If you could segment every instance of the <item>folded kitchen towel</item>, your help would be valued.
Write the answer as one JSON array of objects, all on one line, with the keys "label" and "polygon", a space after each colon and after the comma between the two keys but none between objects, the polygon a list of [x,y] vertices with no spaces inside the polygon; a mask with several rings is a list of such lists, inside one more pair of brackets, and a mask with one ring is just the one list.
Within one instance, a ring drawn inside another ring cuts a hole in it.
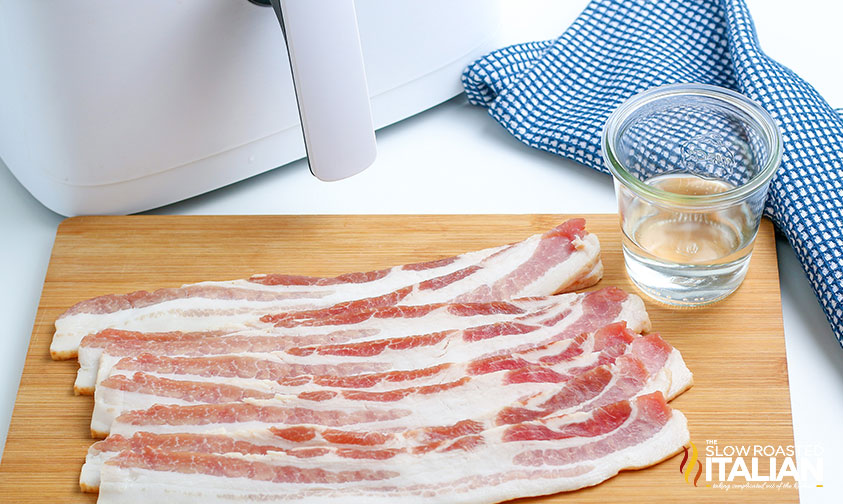
[{"label": "folded kitchen towel", "polygon": [[492,53],[469,65],[462,77],[469,102],[483,107],[514,136],[530,146],[552,152],[607,173],[600,154],[600,133],[611,112],[631,95],[651,87],[674,83],[702,83],[731,88],[757,101],[775,118],[784,136],[782,167],[772,181],[765,212],[792,243],[839,342],[843,345],[843,139],[843,111],[833,109],[808,83],[761,51],[747,7],[743,0],[594,0],[559,39],[511,46]]}]

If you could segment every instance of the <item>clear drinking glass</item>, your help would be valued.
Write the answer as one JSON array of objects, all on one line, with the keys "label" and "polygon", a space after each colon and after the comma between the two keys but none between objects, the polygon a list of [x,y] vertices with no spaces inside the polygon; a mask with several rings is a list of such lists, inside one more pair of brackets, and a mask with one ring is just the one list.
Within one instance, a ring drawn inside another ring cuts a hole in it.
[{"label": "clear drinking glass", "polygon": [[647,294],[661,301],[676,305],[701,305],[722,299],[738,288],[746,273],[771,179],[781,161],[781,135],[771,116],[756,103],[733,91],[709,85],[680,84],[653,88],[632,97],[615,110],[606,123],[602,139],[603,158],[614,178],[623,238],[623,251],[626,267],[631,280]]}]

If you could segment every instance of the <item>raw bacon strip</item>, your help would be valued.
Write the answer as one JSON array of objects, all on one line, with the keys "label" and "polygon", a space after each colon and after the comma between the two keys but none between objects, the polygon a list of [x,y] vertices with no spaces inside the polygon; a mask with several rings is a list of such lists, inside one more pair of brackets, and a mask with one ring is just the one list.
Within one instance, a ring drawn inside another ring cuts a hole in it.
[{"label": "raw bacon strip", "polygon": [[[155,434],[140,432],[130,438],[114,435],[91,445],[79,480],[83,491],[95,491],[99,484],[99,473],[103,463],[124,450],[139,452],[149,448],[159,451],[254,455],[265,455],[275,452],[303,459],[314,458],[333,453],[340,457],[377,460],[385,460],[402,453],[417,454],[461,448],[495,426],[488,422],[484,423],[473,420],[463,420],[452,425],[425,427],[399,432],[362,431],[358,432],[313,425],[303,425],[219,434],[193,434],[189,433]],[[628,400],[582,414],[561,416],[510,426],[486,437],[497,436],[504,442],[569,439],[574,437],[593,438],[606,434],[620,427],[631,416],[632,408]]]},{"label": "raw bacon strip", "polygon": [[[529,288],[537,279],[541,279],[551,271],[557,263],[563,263],[576,249],[572,242],[577,237],[581,236],[585,225],[584,220],[571,220],[542,235],[544,239],[539,243],[530,260],[524,262],[511,272],[493,282],[483,282],[472,290],[460,295],[455,298],[459,301],[480,301],[490,299],[507,299],[531,295],[540,295],[541,291],[533,293],[529,293]],[[575,279],[564,286],[567,291],[572,284],[581,285],[583,277],[593,277],[596,266],[595,261]]]},{"label": "raw bacon strip", "polygon": [[304,364],[285,362],[280,359],[275,359],[273,354],[220,355],[200,358],[188,357],[173,357],[145,354],[135,357],[122,359],[113,367],[113,372],[121,374],[132,374],[139,371],[157,376],[187,376],[208,378],[210,380],[224,379],[267,380],[274,382],[291,382],[311,375],[324,376],[349,377],[353,375],[362,375],[385,371],[390,368],[389,362],[340,362],[336,364]]},{"label": "raw bacon strip", "polygon": [[439,303],[410,306],[397,305],[381,306],[352,306],[348,307],[338,306],[317,310],[284,313],[273,315],[265,315],[261,320],[279,327],[297,328],[315,326],[345,326],[373,320],[420,319],[442,308],[454,316],[475,316],[490,315],[499,316],[528,314],[528,310],[538,310],[551,303],[552,296],[545,298],[529,298],[507,302],[499,301],[467,303]]},{"label": "raw bacon strip", "polygon": [[[528,392],[515,385],[528,384],[530,393],[539,393],[543,390],[555,390],[559,384],[575,378],[577,374],[594,367],[611,364],[635,338],[635,334],[625,329],[623,322],[603,328],[590,338],[586,333],[574,339],[558,341],[508,355],[506,364],[499,358],[484,358],[466,363],[448,363],[448,355],[441,356],[444,363],[425,368],[350,376],[313,375],[281,380],[196,381],[174,380],[140,372],[128,375],[114,374],[100,384],[97,390],[91,429],[95,432],[106,432],[114,418],[124,411],[145,409],[155,404],[221,403],[241,401],[248,399],[272,399],[278,396],[295,397],[302,401],[333,402],[330,400],[367,401],[375,403],[417,401],[418,408],[423,410],[430,401],[444,401],[441,406],[459,415],[462,394],[474,394],[497,389],[494,399],[484,406],[506,405]],[[438,393],[449,391],[444,400]],[[455,401],[458,405],[451,407],[449,401]]]},{"label": "raw bacon strip", "polygon": [[[479,264],[376,297],[354,300],[315,310],[300,310],[262,317],[262,321],[288,327],[302,324],[306,321],[344,314],[348,310],[355,311],[394,305],[417,305],[448,301],[469,302],[483,302],[534,296],[544,296],[558,292],[568,292],[568,286],[574,284],[581,285],[583,278],[594,278],[599,260],[579,261],[577,277],[561,285],[558,281],[560,269],[568,269],[580,249],[586,246],[585,241],[597,238],[585,234],[585,220],[573,219],[544,234],[526,257],[524,247],[509,246],[497,251]],[[487,266],[512,257],[518,257],[517,261],[511,261],[512,268],[507,271],[493,271]]]},{"label": "raw bacon strip", "polygon": [[[92,395],[103,352],[116,357],[139,355],[144,353],[182,355],[215,355],[229,353],[263,353],[275,351],[298,342],[341,342],[375,336],[379,332],[374,330],[340,330],[318,335],[291,337],[273,335],[264,331],[244,331],[228,334],[219,331],[194,333],[171,332],[163,333],[143,333],[111,329],[107,329],[98,333],[86,336],[80,344],[78,354],[80,366],[74,388],[76,394]],[[114,363],[113,357],[108,363]]]},{"label": "raw bacon strip", "polygon": [[639,297],[628,295],[617,288],[607,288],[581,295],[564,295],[574,301],[558,309],[542,311],[539,315],[510,321],[497,322],[469,328],[446,337],[442,333],[398,337],[386,339],[330,345],[291,348],[287,350],[287,354],[298,357],[318,356],[320,362],[336,362],[347,357],[374,357],[388,359],[398,369],[419,367],[431,363],[440,362],[445,352],[455,361],[472,360],[482,355],[507,354],[551,341],[573,338],[584,333],[589,333],[616,321],[625,321],[634,333],[650,328],[650,323]]},{"label": "raw bacon strip", "polygon": [[658,391],[670,400],[692,385],[693,379],[680,354],[654,333],[634,339],[629,347],[627,353],[617,358],[612,365],[594,367],[568,381],[557,391],[549,395],[537,395],[524,402],[522,406],[509,406],[500,410],[497,417],[497,424],[514,424],[577,409],[593,409],[640,394]]},{"label": "raw bacon strip", "polygon": [[[319,374],[282,376],[270,381],[252,376],[252,370],[271,368],[283,372],[284,366],[275,361],[247,366],[249,372],[232,378],[230,369],[214,369],[204,375],[192,377],[169,373],[176,364],[183,368],[194,368],[203,361],[184,364],[192,359],[145,356],[141,359],[123,359],[116,367],[113,375],[102,383],[97,392],[92,427],[95,432],[105,432],[114,417],[123,411],[145,408],[155,403],[186,404],[193,402],[224,402],[247,397],[271,398],[273,394],[294,396],[303,392],[324,390],[334,395],[333,388],[372,388],[380,392],[403,388],[408,390],[436,383],[457,383],[466,375],[479,375],[504,370],[510,371],[503,379],[506,383],[541,381],[558,383],[595,366],[610,363],[633,338],[634,332],[625,329],[623,321],[597,331],[594,338],[588,338],[589,333],[582,333],[577,337],[516,350],[514,345],[523,346],[524,338],[519,337],[506,352],[498,352],[498,356],[484,357],[479,355],[494,347],[483,342],[475,343],[477,357],[462,364],[468,354],[453,337],[460,334],[454,331],[450,342],[436,339],[439,350],[432,352],[427,361],[406,353],[414,345],[394,344],[396,356],[384,362],[391,362],[393,371],[385,373],[369,373],[357,376]],[[311,355],[313,370],[333,365],[337,368],[348,366],[363,368],[365,363],[340,359],[324,365],[320,355]],[[231,358],[221,361],[226,365],[243,361],[246,357]],[[323,394],[300,396],[300,399],[328,398]],[[297,368],[306,370],[308,358],[302,358]],[[542,375],[536,367],[554,366]],[[547,333],[537,341],[555,341]],[[374,348],[382,348],[386,344],[378,343]],[[205,359],[206,364],[218,363]],[[420,338],[425,342],[432,338]],[[397,357],[405,357],[404,363]],[[243,389],[232,388],[236,384]]]},{"label": "raw bacon strip", "polygon": [[[485,416],[495,416],[498,424],[509,424],[532,420],[549,415],[596,408],[620,400],[655,391],[669,395],[674,389],[683,390],[690,385],[691,376],[678,353],[665,344],[635,344],[640,338],[636,338],[625,353],[609,364],[603,364],[577,376],[560,376],[561,384],[554,381],[548,383],[528,380],[507,380],[512,374],[505,368],[498,372],[469,376],[429,386],[404,387],[378,392],[349,389],[324,389],[316,393],[300,393],[293,397],[249,401],[256,407],[273,407],[280,402],[288,403],[292,400],[313,412],[327,412],[389,409],[409,412],[403,416],[381,421],[381,428],[411,428],[443,422],[456,422],[466,418],[481,419]],[[143,409],[119,415],[110,426],[111,432],[125,435],[140,431],[161,432],[177,432],[191,423],[201,421],[205,410],[176,405],[168,407],[168,422],[159,423],[157,414],[151,416]],[[171,389],[176,398],[167,398],[159,394],[137,394],[129,390],[115,389],[115,406],[101,398],[92,419],[92,433],[102,435],[109,427],[109,422],[115,413],[110,408],[125,409],[126,401],[160,401],[183,402],[178,384],[173,382]],[[228,431],[236,430],[239,426],[226,422],[215,427]],[[206,431],[213,427],[205,424],[190,432]],[[652,363],[661,361],[663,366],[656,368]],[[230,405],[220,404],[215,406],[224,408]],[[647,339],[659,339],[651,334]],[[682,384],[674,379],[686,380]]]},{"label": "raw bacon strip", "polygon": [[358,459],[341,456],[338,447],[310,458],[297,458],[269,453],[249,458],[214,453],[127,449],[107,461],[101,469],[100,504],[118,502],[128,504],[178,498],[180,502],[209,502],[293,500],[298,499],[315,503],[426,503],[435,495],[447,495],[449,502],[493,503],[513,498],[554,493],[596,484],[617,474],[620,470],[651,465],[678,452],[689,438],[685,417],[680,412],[671,410],[657,392],[614,407],[625,415],[621,423],[612,420],[617,413],[606,409],[607,415],[595,420],[596,424],[613,422],[607,426],[598,428],[602,433],[593,437],[588,436],[590,427],[572,427],[570,420],[550,420],[537,423],[547,430],[528,436],[512,434],[513,427],[502,427],[463,437],[423,454],[401,451],[383,460],[367,459],[364,467]]},{"label": "raw bacon strip", "polygon": [[[333,333],[360,335],[348,344],[308,346],[289,350],[283,360],[293,368],[314,365],[334,365],[347,362],[351,356],[377,364],[372,370],[378,370],[386,362],[395,369],[411,369],[439,363],[446,348],[453,361],[466,361],[491,352],[506,353],[554,339],[572,338],[582,333],[592,332],[607,324],[617,321],[626,321],[631,331],[638,332],[649,329],[650,323],[641,299],[615,288],[606,288],[584,294],[571,294],[511,301],[502,308],[500,303],[464,304],[446,304],[419,317],[380,317],[384,312],[379,310],[365,311],[366,319],[344,328],[333,327]],[[136,356],[144,353],[175,356],[196,356],[243,352],[265,352],[289,348],[289,340],[280,338],[278,348],[273,348],[271,337],[257,339],[228,336],[210,338],[197,345],[190,338],[183,342],[176,337],[161,342],[155,335],[147,340],[144,335],[123,333],[123,338],[86,337],[80,349],[80,368],[75,389],[82,393],[92,393],[95,383],[107,377],[112,366],[124,356]],[[472,329],[466,337],[444,339],[443,334],[402,336],[421,325],[431,330],[479,326],[485,329]],[[533,326],[535,330],[528,333],[500,332],[502,322],[516,322]],[[386,339],[372,339],[379,324],[396,337]],[[200,372],[197,361],[193,375],[214,376],[214,370]],[[101,341],[108,342],[105,354],[101,359]],[[324,328],[315,327],[308,330],[325,332]],[[499,335],[511,337],[491,338],[497,330]],[[252,340],[266,346],[251,345]],[[523,312],[512,310],[513,305]],[[94,369],[98,369],[98,378],[94,374]],[[134,370],[154,371],[146,368]],[[126,370],[133,369],[126,363]]]},{"label": "raw bacon strip", "polygon": [[[286,365],[274,360],[248,356],[225,356],[200,359],[146,355],[118,362],[109,378],[103,384],[103,394],[115,384],[127,383],[126,378],[134,375],[148,381],[164,376],[179,377],[189,383],[183,375],[189,372],[210,371],[200,376],[192,375],[208,383],[209,389],[219,383],[227,386],[235,384],[262,389],[273,387],[277,393],[294,394],[320,387],[359,388],[382,390],[448,381],[450,376],[455,380],[464,375],[477,375],[526,367],[531,368],[554,365],[558,369],[568,369],[569,374],[582,372],[595,366],[612,362],[623,351],[623,347],[634,339],[635,333],[625,328],[625,321],[601,328],[591,339],[586,332],[573,339],[555,341],[503,356],[481,357],[467,363],[452,362],[448,353],[440,354],[440,359],[431,361],[428,366],[411,369],[400,369],[393,364],[393,370],[384,372],[334,373],[320,371],[367,369],[365,363],[338,361],[337,365],[297,364],[297,369],[312,372],[292,374]],[[506,379],[513,382],[517,376],[511,372]],[[211,369],[202,365],[215,365]],[[161,383],[172,381],[164,378]]]},{"label": "raw bacon strip", "polygon": [[424,447],[435,444],[434,449],[447,441],[453,441],[464,436],[482,432],[483,426],[477,422],[467,420],[453,426],[431,427],[403,433],[359,432],[347,431],[319,426],[295,426],[287,428],[272,427],[268,429],[238,432],[227,434],[193,434],[185,433],[165,434],[137,433],[129,439],[119,435],[109,436],[106,440],[95,443],[89,449],[80,477],[80,486],[84,492],[96,492],[99,485],[100,470],[105,461],[126,450],[141,452],[146,449],[174,452],[212,453],[217,454],[235,453],[245,455],[265,455],[275,452],[302,459],[319,457],[331,452],[341,457],[360,459],[383,460],[409,450],[408,443]]},{"label": "raw bacon strip", "polygon": [[[311,387],[312,378],[305,377],[278,385],[271,383],[245,383],[245,389],[240,390],[233,388],[229,379],[225,385],[213,384],[215,373],[211,373],[203,384],[176,376],[180,380],[160,379],[140,373],[136,379],[116,377],[107,381],[97,394],[95,410],[92,419],[92,432],[106,433],[114,417],[127,410],[145,408],[154,403],[185,404],[198,400],[218,402],[249,397],[267,398],[276,393],[309,401],[348,400],[388,401],[429,394],[424,382],[417,383],[415,387],[403,385],[403,390],[382,394],[359,394],[355,396],[324,389],[318,393],[302,394],[304,386]],[[529,343],[523,333],[489,357],[477,356],[481,352],[487,352],[496,348],[490,341],[509,338],[494,338],[472,343],[478,351],[473,354],[466,352],[464,338],[451,338],[445,341],[440,338],[421,338],[420,342],[407,343],[403,340],[388,342],[373,342],[376,353],[391,345],[393,354],[386,359],[396,369],[422,370],[442,362],[463,362],[467,354],[473,358],[466,373],[482,374],[475,370],[485,365],[493,370],[506,369],[513,370],[503,379],[507,383],[544,382],[545,389],[591,367],[608,362],[601,353],[585,353],[586,359],[575,360],[582,352],[569,353],[576,347],[563,339],[564,346],[554,346],[555,352],[542,356],[538,364],[545,365],[563,364],[557,370],[564,370],[566,366],[574,366],[574,370],[564,374],[554,370],[522,369],[516,373],[515,368],[529,366],[531,362],[520,358],[512,359],[513,353],[536,353],[556,338],[571,338],[579,331],[543,332],[551,329],[543,326],[535,332],[541,336]],[[480,389],[479,394],[489,393],[484,384],[488,379],[473,384],[463,380],[463,368],[457,367],[447,375],[436,374],[435,379],[444,384],[437,392],[449,389],[470,390]],[[587,307],[593,305],[605,307],[607,299],[620,299],[613,290],[590,293],[584,299],[594,301],[582,303]],[[341,359],[326,362],[317,350],[312,363],[332,364],[345,362]],[[658,390],[669,393],[670,379],[661,380]],[[690,384],[690,376],[680,358],[676,367],[686,374]],[[328,347],[327,354],[340,354],[343,358],[347,352]],[[577,318],[570,326],[580,328],[589,327]],[[649,375],[645,373],[640,376],[637,385],[643,384]],[[497,401],[505,400],[507,396],[494,396]],[[590,321],[601,320],[592,313]],[[122,366],[126,370],[131,371],[133,366]],[[423,349],[429,352],[426,357],[421,353]],[[390,386],[403,384],[391,381]],[[436,346],[424,346],[432,341]],[[505,362],[504,355],[509,356],[509,362]],[[513,389],[512,394],[523,394]],[[354,408],[350,402],[345,407]],[[533,393],[543,390],[537,387]],[[609,383],[607,377],[602,385]]]},{"label": "raw bacon strip", "polygon": [[144,353],[167,355],[211,355],[227,353],[260,352],[278,351],[293,346],[338,343],[355,340],[373,339],[383,334],[393,334],[407,330],[406,317],[413,318],[430,330],[458,329],[483,324],[487,320],[503,320],[514,317],[529,318],[531,313],[540,313],[548,307],[557,307],[561,310],[565,309],[564,303],[574,302],[575,297],[556,296],[505,303],[501,302],[455,305],[441,303],[414,307],[398,307],[381,310],[376,313],[364,311],[359,319],[340,328],[311,328],[302,326],[280,329],[273,328],[244,330],[231,333],[220,331],[189,333],[180,332],[152,333],[107,329],[83,338],[79,348],[80,368],[75,385],[77,393],[92,394],[102,352],[107,346],[114,357],[132,356]]},{"label": "raw bacon strip", "polygon": [[[278,275],[267,275],[225,282],[206,282],[150,292],[140,291],[130,294],[101,296],[74,305],[57,320],[51,351],[54,360],[74,357],[82,337],[110,328],[149,332],[178,330],[192,332],[241,329],[254,323],[261,315],[332,306],[339,303],[346,308],[398,305],[414,305],[450,301],[462,296],[471,301],[492,301],[509,298],[550,294],[567,291],[568,286],[582,287],[584,279],[596,280],[594,272],[599,262],[599,244],[596,237],[587,233],[583,219],[573,219],[544,234],[532,236],[516,244],[468,253],[419,265],[400,266],[368,273],[354,273],[332,278],[319,278]],[[488,294],[480,293],[484,286],[491,286]]]},{"label": "raw bacon strip", "polygon": [[[295,405],[285,406],[258,405],[247,403],[229,403],[227,404],[207,404],[188,406],[156,405],[146,410],[133,411],[122,414],[112,426],[112,433],[128,437],[138,432],[162,433],[185,432],[189,433],[226,432],[253,429],[260,429],[272,426],[307,424],[315,424],[336,427],[353,425],[362,428],[378,423],[393,422],[402,417],[412,415],[411,411],[392,408],[388,405],[381,408],[362,409],[349,412],[323,409],[317,410]],[[94,437],[105,437],[103,433],[92,433]]]},{"label": "raw bacon strip", "polygon": [[[407,329],[404,317],[375,317],[368,314],[360,320],[343,328],[326,329],[301,327],[280,330],[244,331],[228,334],[215,332],[205,333],[143,333],[109,329],[84,337],[79,349],[80,367],[74,387],[77,394],[92,394],[98,370],[104,377],[113,363],[121,357],[138,355],[145,353],[162,355],[185,356],[272,352],[298,345],[340,343],[352,340],[371,339],[385,333],[393,334]],[[437,304],[418,307],[402,307],[402,316],[411,309],[419,313],[419,322],[434,330],[438,328],[446,329],[467,327],[484,323],[485,319],[498,320],[520,316],[529,317],[529,313],[540,313],[549,306],[557,306],[561,310],[565,309],[565,303],[575,302],[575,297],[556,296],[547,298],[524,300],[515,305],[511,303],[493,303],[462,305]],[[101,356],[107,347],[110,357],[104,371],[99,369]]]}]

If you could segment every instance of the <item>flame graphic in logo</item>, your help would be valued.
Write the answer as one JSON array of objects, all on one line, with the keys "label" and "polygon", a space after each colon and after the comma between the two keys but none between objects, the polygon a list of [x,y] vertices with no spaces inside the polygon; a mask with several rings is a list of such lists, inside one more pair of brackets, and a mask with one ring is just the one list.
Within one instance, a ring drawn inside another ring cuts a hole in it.
[{"label": "flame graphic in logo", "polygon": [[680,465],[680,473],[684,474],[684,478],[686,482],[690,482],[689,479],[696,462],[697,465],[697,471],[693,481],[695,488],[702,472],[702,466],[698,459],[698,452],[696,447],[693,442],[689,442],[691,448],[690,459],[689,458],[689,451],[687,447],[684,447],[684,455]]}]

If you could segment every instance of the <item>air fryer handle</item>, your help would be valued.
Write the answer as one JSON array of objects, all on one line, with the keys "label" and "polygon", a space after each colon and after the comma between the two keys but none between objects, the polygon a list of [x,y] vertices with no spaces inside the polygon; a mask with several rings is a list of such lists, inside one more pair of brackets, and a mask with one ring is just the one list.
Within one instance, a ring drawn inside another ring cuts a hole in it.
[{"label": "air fryer handle", "polygon": [[319,179],[329,181],[345,178],[360,172],[370,165],[376,157],[376,144],[368,90],[354,4],[354,0],[270,0],[281,25],[286,41],[310,170]]}]

